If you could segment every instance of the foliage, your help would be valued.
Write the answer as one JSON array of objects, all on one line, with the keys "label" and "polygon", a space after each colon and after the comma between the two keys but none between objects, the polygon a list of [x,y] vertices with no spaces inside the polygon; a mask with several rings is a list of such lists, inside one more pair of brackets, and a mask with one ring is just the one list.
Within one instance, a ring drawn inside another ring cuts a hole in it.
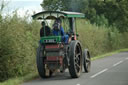
[{"label": "foliage", "polygon": [[105,27],[107,26],[98,26],[94,24],[95,25],[91,25],[88,21],[82,20],[78,20],[77,23],[78,32],[80,35],[79,39],[81,42],[83,46],[83,48],[88,48],[90,51],[92,56],[94,56],[102,54],[113,51],[118,49],[127,48],[128,46],[126,42],[127,42],[127,39],[128,35],[125,34],[127,33],[120,33],[115,27],[107,28]]},{"label": "foliage", "polygon": [[18,77],[12,78],[9,79],[4,82],[0,82],[0,85],[21,85],[21,83],[28,81],[29,81],[38,77],[38,73],[37,72],[35,73],[31,73],[22,77]]},{"label": "foliage", "polygon": [[127,13],[128,9],[127,7],[128,1],[126,0],[110,0],[112,1],[109,0],[109,1],[97,3],[96,7],[94,7],[96,10],[98,15],[104,14],[104,15],[108,20],[109,21],[109,25],[113,25],[117,27],[121,33],[122,32],[128,31],[127,25],[128,21],[128,16],[127,18],[128,14],[128,11]]},{"label": "foliage", "polygon": [[[85,13],[87,20],[88,18],[93,25],[94,23],[99,25],[99,23],[103,25],[105,24],[105,25],[107,24],[109,26],[114,26],[121,32],[128,32],[128,10],[127,3],[128,5],[128,0],[51,0],[53,1],[49,0],[43,0],[43,2],[42,7],[46,10],[51,10],[55,9],[53,10],[70,11],[74,11],[81,12]],[[98,23],[96,22],[98,19]],[[104,22],[101,21],[103,20]]]},{"label": "foliage", "polygon": [[28,22],[27,17],[22,18],[18,17],[16,13],[11,17],[7,16],[6,15],[6,19],[5,17],[0,24],[0,76],[0,81],[7,79],[11,77],[17,76],[21,75],[21,76],[31,72],[35,71],[35,63],[36,49],[38,44],[39,36],[39,31],[40,25],[39,23],[34,21],[30,22]]},{"label": "foliage", "polygon": [[[0,23],[0,66],[0,81],[2,81],[12,77],[18,76],[22,76],[32,72],[36,73],[36,62],[35,64],[36,49],[38,45],[39,36],[39,32],[40,26],[39,22],[34,21],[30,22],[30,20],[28,23],[27,17],[21,18],[16,14],[18,13],[14,13],[14,14],[12,17],[6,16],[6,18],[3,18],[2,23]],[[83,47],[81,48],[88,48],[90,51],[92,56],[94,56],[102,54],[109,52],[122,48],[126,48],[128,47],[127,40],[128,42],[128,37],[127,33],[121,34],[118,30],[113,27],[109,28],[103,27],[105,26],[99,26],[90,24],[88,21],[84,20],[78,20],[77,22],[78,32],[80,35],[79,39],[81,42]]]},{"label": "foliage", "polygon": [[[84,10],[82,9],[86,6],[87,0],[51,0],[53,1],[49,0],[43,0],[42,4],[40,5],[46,10],[55,10],[68,11],[68,10],[71,11],[77,11]],[[77,5],[77,6],[76,7],[76,5]]]}]

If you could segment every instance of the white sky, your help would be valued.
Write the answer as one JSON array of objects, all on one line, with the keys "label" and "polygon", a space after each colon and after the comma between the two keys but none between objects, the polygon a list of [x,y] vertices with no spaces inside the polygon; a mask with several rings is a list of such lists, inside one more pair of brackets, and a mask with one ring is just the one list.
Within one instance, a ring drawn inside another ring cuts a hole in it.
[{"label": "white sky", "polygon": [[13,12],[14,10],[18,10],[18,14],[21,16],[27,15],[26,14],[26,10],[28,14],[32,14],[34,12],[38,12],[42,11],[42,7],[39,5],[41,4],[43,0],[4,0],[8,2],[9,2],[9,3],[5,10],[4,9],[4,14]]},{"label": "white sky", "polygon": [[43,1],[41,0],[5,0],[8,1]]}]

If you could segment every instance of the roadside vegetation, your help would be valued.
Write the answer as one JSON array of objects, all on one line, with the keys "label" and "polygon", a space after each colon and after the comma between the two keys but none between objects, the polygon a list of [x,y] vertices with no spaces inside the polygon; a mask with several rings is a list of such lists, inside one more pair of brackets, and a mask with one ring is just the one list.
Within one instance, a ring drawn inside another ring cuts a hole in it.
[{"label": "roadside vegetation", "polygon": [[0,81],[3,81],[11,77],[19,76],[23,76],[34,71],[35,71],[36,67],[35,68],[36,53],[36,49],[38,45],[39,37],[39,33],[40,23],[34,21],[30,22],[28,22],[27,17],[21,18],[15,13],[14,12],[13,16],[6,16],[6,17],[1,19],[0,28]]},{"label": "roadside vegetation", "polygon": [[[40,27],[40,23],[35,21],[28,22],[27,17],[21,18],[16,14],[12,15],[14,16],[7,16],[4,18],[0,20],[2,20],[0,24],[0,76],[1,74],[0,79],[2,81],[6,80],[10,78],[21,76],[25,76],[27,74],[32,73],[36,73],[36,62],[35,64],[36,58],[36,50],[38,46],[39,36]],[[92,57],[99,55],[110,52],[116,50],[126,48],[128,47],[127,41],[128,43],[128,33],[119,33],[119,31],[113,28],[107,28],[103,26],[99,27],[95,25],[90,24],[88,21],[84,20],[77,20],[77,27],[79,35],[79,40],[81,41],[83,48],[87,48],[90,50],[91,54]]]},{"label": "roadside vegetation", "polygon": [[105,27],[104,25],[102,26],[98,26],[94,24],[93,25],[91,24],[86,20],[78,20],[77,23],[78,25],[77,26],[79,35],[79,39],[81,42],[83,46],[83,48],[88,48],[91,53],[91,54],[93,57],[99,55],[110,52],[121,49],[128,48],[128,43],[127,45],[128,39],[128,32],[126,32],[122,33],[118,31],[115,27]]},{"label": "roadside vegetation", "polygon": [[[10,82],[13,81],[12,85],[21,83],[21,81],[25,81],[26,80],[31,79],[31,77],[36,77],[37,72],[36,63],[36,50],[38,46],[38,42],[40,38],[39,36],[40,26],[41,26],[39,22],[35,21],[28,21],[28,18],[32,15],[27,15],[23,17],[22,18],[18,16],[17,12],[15,12],[10,16],[11,15],[2,16],[2,5],[0,5],[1,6],[0,17],[0,82],[4,82],[0,84],[4,85],[8,85],[8,83],[11,85]],[[98,57],[93,58],[93,60],[98,58],[101,57],[106,56],[108,55],[104,55],[103,54],[104,54],[115,51],[116,50],[123,49],[127,49],[124,51],[127,51],[128,45],[128,33],[126,29],[128,29],[128,28],[124,27],[125,29],[121,30],[120,27],[108,24],[111,22],[109,22],[110,20],[103,15],[101,16],[97,16],[97,18],[95,19],[83,19],[77,20],[77,30],[79,34],[79,40],[81,41],[83,48],[88,48],[91,53],[92,58],[93,57],[96,56]],[[33,74],[28,77],[22,77],[29,74]],[[92,21],[94,21],[97,23],[92,23]],[[89,12],[93,14],[95,13],[91,12]],[[5,83],[4,81],[6,80],[7,82]],[[10,79],[10,78],[14,78],[15,79]],[[128,23],[126,19],[126,22]],[[98,56],[101,55],[104,56]],[[47,0],[43,0],[45,1]]]}]

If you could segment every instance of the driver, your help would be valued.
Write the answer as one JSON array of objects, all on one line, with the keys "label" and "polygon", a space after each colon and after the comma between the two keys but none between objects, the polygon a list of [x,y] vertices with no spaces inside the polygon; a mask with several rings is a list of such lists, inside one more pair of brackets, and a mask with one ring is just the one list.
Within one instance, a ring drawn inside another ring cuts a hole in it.
[{"label": "driver", "polygon": [[61,35],[62,37],[62,42],[67,43],[68,43],[69,36],[64,33],[64,30],[62,26],[61,25],[61,19],[59,18],[57,18],[54,23],[53,26],[53,35],[57,36]]},{"label": "driver", "polygon": [[42,21],[41,24],[42,26],[40,30],[40,37],[49,36],[51,32],[50,27],[48,25],[47,27],[44,21]]}]

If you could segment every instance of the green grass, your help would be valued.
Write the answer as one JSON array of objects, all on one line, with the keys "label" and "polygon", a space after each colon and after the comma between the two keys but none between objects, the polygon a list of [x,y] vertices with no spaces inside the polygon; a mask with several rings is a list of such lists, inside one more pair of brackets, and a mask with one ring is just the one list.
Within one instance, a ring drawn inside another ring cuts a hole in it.
[{"label": "green grass", "polygon": [[[38,73],[36,73],[38,72],[27,75],[23,77],[18,77],[10,79],[2,83],[0,83],[0,85],[19,85],[24,82],[31,80],[32,80],[38,77]],[[111,56],[117,53],[128,51],[128,49],[121,49],[116,51],[115,51],[101,55],[91,58],[92,62],[93,61],[97,59],[103,58],[109,56]]]},{"label": "green grass", "polygon": [[18,77],[7,80],[4,82],[0,83],[0,85],[19,85],[24,82],[37,78],[38,76],[37,71],[36,73],[32,73],[27,75],[23,77]]},{"label": "green grass", "polygon": [[108,53],[101,55],[99,55],[95,57],[91,58],[91,60],[97,60],[95,59],[103,58],[107,56],[111,56],[117,53],[128,51],[128,49],[122,49],[118,50]]}]

